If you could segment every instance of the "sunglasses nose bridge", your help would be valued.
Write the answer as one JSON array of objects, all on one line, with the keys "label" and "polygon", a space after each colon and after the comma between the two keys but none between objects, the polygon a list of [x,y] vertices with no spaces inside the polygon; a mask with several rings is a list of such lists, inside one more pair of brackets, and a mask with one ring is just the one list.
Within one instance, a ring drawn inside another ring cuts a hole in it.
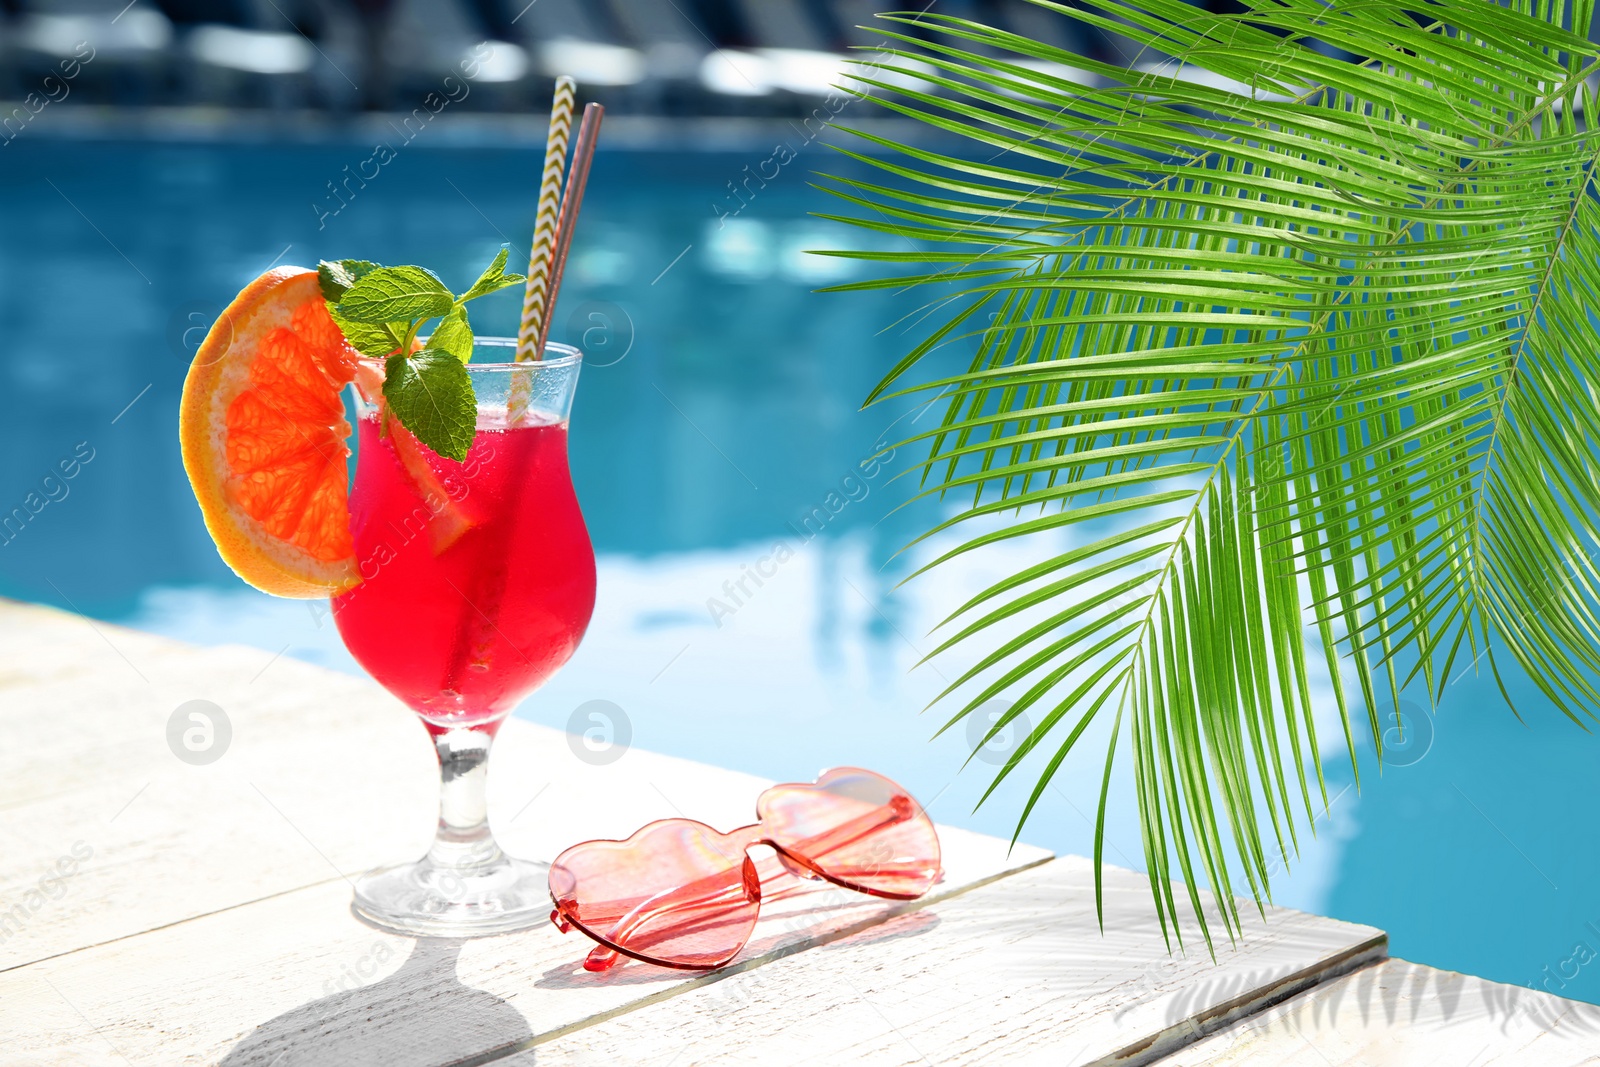
[{"label": "sunglasses nose bridge", "polygon": [[788,858],[786,851],[768,832],[764,823],[755,823],[730,832],[725,836],[742,851],[743,857],[741,873],[745,895],[750,902],[759,904],[762,898],[763,872],[751,850],[764,845],[772,849],[780,864],[788,866],[782,862]]}]

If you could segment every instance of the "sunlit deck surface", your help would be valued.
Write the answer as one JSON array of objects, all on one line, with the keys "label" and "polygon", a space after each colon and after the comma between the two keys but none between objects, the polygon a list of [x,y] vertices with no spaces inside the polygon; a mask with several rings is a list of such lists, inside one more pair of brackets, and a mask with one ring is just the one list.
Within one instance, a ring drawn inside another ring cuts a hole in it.
[{"label": "sunlit deck surface", "polygon": [[[202,649],[41,608],[0,602],[0,716],[9,742],[0,750],[4,845],[0,858],[0,1063],[33,1065],[578,1064],[1237,1064],[1571,1064],[1600,1062],[1600,1008],[1388,958],[1382,931],[1278,908],[1250,918],[1243,941],[1170,954],[1151,908],[1145,875],[1108,867],[1103,935],[1096,920],[1091,863],[944,827],[946,880],[924,900],[900,905],[824,888],[772,901],[740,961],[715,975],[697,975],[630,962],[602,975],[580,969],[589,942],[547,927],[479,940],[409,940],[363,925],[349,910],[354,874],[425,850],[435,802],[433,754],[411,715],[374,684],[245,647]],[[761,779],[636,749],[600,768],[579,760],[564,734],[512,719],[496,748],[489,803],[498,836],[515,854],[547,858],[582,837],[623,837],[649,819],[680,814],[727,828],[747,821]],[[197,698],[224,708],[233,733],[221,758],[201,766],[177,759],[167,739],[173,710]]]}]

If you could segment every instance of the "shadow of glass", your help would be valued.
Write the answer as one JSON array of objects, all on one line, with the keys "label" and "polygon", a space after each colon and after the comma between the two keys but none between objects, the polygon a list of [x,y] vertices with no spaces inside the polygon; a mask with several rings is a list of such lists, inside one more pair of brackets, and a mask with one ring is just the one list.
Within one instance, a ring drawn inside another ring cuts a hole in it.
[{"label": "shadow of glass", "polygon": [[533,1031],[523,1014],[500,997],[462,984],[455,973],[463,939],[421,939],[397,972],[381,980],[314,1000],[263,1023],[230,1050],[220,1067],[292,1067],[296,1064],[338,1064],[342,1067],[410,1067],[456,1061],[464,1051],[460,1042],[470,1040],[472,1053],[488,1053],[530,1039]]}]

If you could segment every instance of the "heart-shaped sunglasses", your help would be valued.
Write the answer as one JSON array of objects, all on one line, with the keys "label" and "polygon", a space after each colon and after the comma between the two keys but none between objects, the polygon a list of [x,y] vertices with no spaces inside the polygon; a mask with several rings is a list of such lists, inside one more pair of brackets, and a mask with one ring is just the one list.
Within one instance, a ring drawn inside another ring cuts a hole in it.
[{"label": "heart-shaped sunglasses", "polygon": [[679,818],[651,822],[624,841],[596,840],[572,846],[555,859],[549,875],[553,922],[563,933],[574,927],[599,943],[583,963],[590,972],[608,969],[622,954],[647,962],[684,969],[708,969],[726,965],[744,948],[756,921],[762,898],[762,880],[748,851],[755,845],[769,845],[789,874],[826,880],[850,889],[890,899],[914,899],[929,890],[941,873],[939,841],[932,822],[907,790],[879,774],[846,766],[824,772],[813,784],[783,783],[764,790],[757,802],[758,822],[723,834],[695,820]]}]

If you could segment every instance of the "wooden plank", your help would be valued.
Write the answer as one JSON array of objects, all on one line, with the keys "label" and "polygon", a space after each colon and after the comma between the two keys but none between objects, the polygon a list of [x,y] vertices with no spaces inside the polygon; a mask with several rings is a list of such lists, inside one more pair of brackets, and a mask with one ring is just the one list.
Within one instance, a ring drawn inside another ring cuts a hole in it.
[{"label": "wooden plank", "polygon": [[[41,737],[46,749],[17,743],[0,747],[0,970],[320,883],[423,853],[433,828],[438,774],[428,737],[412,713],[371,682],[247,648],[199,649],[48,609],[6,604],[0,615],[0,729],[10,738]],[[509,848],[519,855],[548,858],[571,841],[589,836],[625,836],[647,819],[682,813],[724,826],[746,822],[765,780],[634,749],[604,767],[577,759],[566,734],[513,719],[502,732],[490,778],[490,817]],[[178,706],[195,698],[219,704],[231,722],[232,739],[224,756],[207,766],[185,764],[168,745],[167,721]]]},{"label": "wooden plank", "polygon": [[[420,1063],[453,1064],[578,1026],[704,981],[694,975],[630,962],[601,977],[580,969],[591,941],[549,927],[470,941],[398,938],[366,926],[351,916],[349,885],[336,880],[0,973],[0,1027],[6,1054],[36,1065],[167,1064]],[[793,895],[763,914],[745,958],[754,963],[882,923],[911,907],[830,888]],[[947,879],[929,897],[939,899],[1007,869],[1004,841],[946,828]],[[1009,864],[1040,860],[1039,850],[1022,850]]]},{"label": "wooden plank", "polygon": [[[198,649],[41,609],[0,606],[0,724],[13,736],[50,737],[47,761],[23,745],[0,748],[0,805],[6,809],[0,858],[0,962],[0,1030],[6,1062],[84,1064],[104,1062],[215,1063],[365,1062],[377,1018],[422,1062],[454,1063],[504,1045],[504,1023],[515,1015],[527,1024],[516,1040],[557,1031],[693,983],[686,973],[624,967],[613,982],[571,984],[589,942],[546,928],[473,942],[415,942],[376,931],[352,917],[347,877],[368,867],[421,854],[431,832],[437,786],[432,750],[413,715],[371,683],[248,649]],[[678,814],[729,827],[748,821],[765,780],[635,749],[600,767],[582,759],[563,733],[513,719],[502,731],[490,775],[490,810],[497,834],[513,854],[547,858],[578,838],[624,836],[651,819]],[[883,921],[905,907],[828,888],[774,902],[756,931],[750,958],[760,959]],[[932,900],[1048,858],[1048,852],[942,827],[947,874]],[[234,737],[224,757],[204,767],[185,763],[167,746],[167,718],[180,703],[197,697],[223,706]],[[516,1002],[513,1013],[493,1009],[481,1025],[432,1010],[461,997],[480,1005]],[[326,1055],[330,1025],[348,1039],[348,1055]],[[415,1018],[438,1032],[411,1034]]]},{"label": "wooden plank", "polygon": [[1391,959],[1327,983],[1226,1028],[1160,1062],[1163,1067],[1216,1067],[1268,1063],[1285,1067],[1493,1067],[1500,1065],[1560,1067],[1600,1063],[1600,1007],[1560,998],[1544,992]]},{"label": "wooden plank", "polygon": [[[248,648],[200,649],[43,609],[7,606],[1,611],[0,726],[9,737],[40,737],[44,752],[25,743],[0,747],[0,952],[1,969],[324,881],[419,849],[432,823],[432,757],[425,734],[402,707],[371,684]],[[231,722],[232,740],[219,760],[203,767],[182,762],[168,745],[168,720],[179,705],[196,698],[216,702]]]},{"label": "wooden plank", "polygon": [[815,950],[708,981],[673,998],[555,1038],[503,1062],[521,1067],[607,1063],[744,1064],[860,1063],[874,1065],[978,1064],[1143,1064],[1275,999],[1382,956],[1387,939],[1376,929],[1274,908],[1235,946],[1220,945],[1215,965],[1200,946],[1169,958],[1150,904],[1145,876],[1107,868],[1106,934],[1095,923],[1091,862],[1067,856]]}]

